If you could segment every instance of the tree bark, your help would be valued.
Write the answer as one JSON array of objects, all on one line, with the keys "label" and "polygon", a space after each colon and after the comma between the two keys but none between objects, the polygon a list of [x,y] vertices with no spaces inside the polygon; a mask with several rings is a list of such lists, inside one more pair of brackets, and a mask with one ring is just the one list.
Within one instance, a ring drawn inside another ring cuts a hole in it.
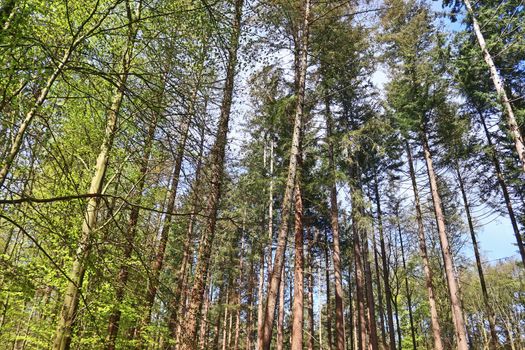
[{"label": "tree bark", "polygon": [[471,17],[473,28],[485,61],[488,66],[493,84],[506,115],[506,122],[513,140],[517,154],[522,164],[522,171],[525,171],[525,148],[524,141],[522,136],[509,99],[506,92],[504,84],[494,63],[491,55],[488,49],[481,29],[473,10],[470,0],[463,0],[470,18]]},{"label": "tree bark", "polygon": [[330,109],[330,102],[327,96],[325,105],[326,111],[327,142],[328,148],[328,159],[331,176],[330,203],[330,220],[333,242],[333,255],[332,255],[334,274],[335,286],[335,350],[345,350],[344,316],[343,291],[342,281],[341,264],[340,236],[339,232],[338,211],[336,176],[336,170],[334,150],[333,139],[333,121]]},{"label": "tree bark", "polygon": [[384,237],[382,218],[381,201],[380,203],[379,189],[377,177],[377,173],[374,176],[374,189],[376,202],[378,221],[378,226],[380,245],[382,265],[383,278],[385,293],[388,326],[389,330],[390,349],[395,350],[396,348],[394,328],[394,324],[391,301],[392,299],[392,292],[391,292],[389,276],[390,276],[389,267]]},{"label": "tree bark", "polygon": [[326,295],[326,312],[327,334],[327,342],[329,350],[333,350],[332,321],[332,317],[331,294],[330,271],[329,254],[330,256],[329,249],[329,243],[327,231],[325,229],[325,234],[324,238],[325,242],[325,247],[324,251],[325,259],[325,273]]},{"label": "tree bark", "polygon": [[476,263],[477,270],[480,281],[483,299],[488,318],[491,338],[490,343],[490,348],[494,350],[498,348],[498,340],[495,325],[495,319],[493,310],[491,306],[485,280],[484,275],[477,239],[471,215],[470,206],[464,186],[464,183],[458,163],[456,161],[456,170],[459,187],[461,192],[467,218],[467,221],[471,237]]},{"label": "tree bark", "polygon": [[[363,259],[362,255],[360,226],[357,205],[352,205],[352,209],[351,213],[352,217],[353,243],[354,261],[355,265],[356,297],[356,305],[357,313],[356,317],[357,335],[357,346],[358,350],[367,350],[368,339],[367,334],[367,328],[365,316],[366,309],[365,304],[365,285],[364,276]],[[358,202],[356,190],[352,188],[351,191],[351,198],[353,204]]]},{"label": "tree bark", "polygon": [[362,238],[363,255],[364,259],[365,284],[366,298],[368,306],[368,322],[369,348],[372,350],[376,350],[379,348],[378,343],[377,328],[375,312],[375,302],[373,292],[372,278],[370,257],[369,250],[369,245],[365,230],[362,232],[366,234]]},{"label": "tree bark", "polygon": [[300,179],[297,179],[295,186],[295,213],[294,226],[295,246],[294,269],[294,290],[292,310],[292,319],[291,350],[302,350],[303,346],[303,325],[304,315],[303,316],[304,305],[304,239],[302,218],[303,216],[303,207],[300,183]]},{"label": "tree bark", "polygon": [[417,345],[415,331],[414,320],[412,308],[412,294],[409,287],[408,274],[406,263],[404,247],[403,240],[400,223],[399,222],[399,215],[396,220],[398,220],[397,225],[400,244],[403,269],[405,272],[405,287],[407,299],[407,305],[409,314],[409,318],[411,335],[413,350],[417,350]]},{"label": "tree bark", "polygon": [[[108,327],[108,334],[106,340],[106,350],[114,350],[120,324],[121,310],[121,305],[124,297],[129,275],[129,270],[128,261],[132,255],[137,227],[140,211],[139,206],[132,206],[125,234],[126,241],[123,255],[124,263],[120,266],[117,278],[117,284],[115,294],[115,304],[114,309],[109,318]],[[140,164],[139,177],[139,181],[137,185],[138,205],[142,197],[142,193],[144,189],[149,166],[148,167],[155,132],[159,115],[155,117],[150,123],[145,142],[143,154]]]},{"label": "tree bark", "polygon": [[281,214],[282,218],[281,226],[278,235],[278,241],[272,271],[270,275],[268,285],[267,301],[264,316],[264,321],[262,339],[258,338],[258,350],[269,350],[271,342],[277,294],[280,282],[285,250],[287,242],[288,227],[290,215],[291,203],[295,182],[301,135],[304,108],[305,86],[307,63],[308,40],[309,34],[310,0],[304,0],[303,27],[303,31],[301,39],[301,48],[299,64],[297,68],[296,75],[298,78],[298,88],[296,93],[297,97],[290,155],[287,179],[283,198]]},{"label": "tree bark", "polygon": [[418,226],[418,230],[419,248],[425,274],[425,281],[428,297],[431,316],[431,324],[433,340],[433,346],[435,350],[443,350],[443,345],[441,337],[441,329],[439,321],[436,302],[432,279],[433,279],[428,256],[421,207],[415,174],[415,172],[412,155],[409,143],[405,140],[405,144],[408,160],[409,168],[414,197],[416,213],[416,218]]},{"label": "tree bark", "polygon": [[[88,202],[82,226],[81,236],[69,277],[69,282],[67,286],[56,330],[52,350],[69,350],[72,338],[72,328],[77,315],[79,299],[89,257],[94,239],[97,222],[97,216],[100,202],[98,197],[92,197]],[[104,136],[96,162],[95,172],[92,178],[89,190],[89,194],[101,194],[105,175],[108,165],[110,153],[117,129],[118,118],[124,95],[131,65],[134,45],[138,29],[132,25],[132,18],[140,19],[141,3],[133,15],[130,4],[126,0],[126,8],[129,19],[127,45],[122,60],[122,72],[118,77],[118,81],[108,113]],[[0,185],[5,180],[10,164],[8,161],[0,173]],[[31,111],[35,113],[46,97],[47,91],[37,102]],[[70,56],[65,57],[62,61],[62,69]],[[56,77],[47,81],[50,88]],[[28,115],[26,119],[29,123],[33,116]],[[15,156],[16,152],[10,152]],[[23,139],[20,137],[20,144]],[[15,150],[18,151],[19,145]]]},{"label": "tree bark", "polygon": [[283,267],[281,279],[281,283],[279,289],[278,317],[277,322],[277,329],[276,350],[284,350],[284,311],[285,307],[284,306],[285,300],[284,296],[285,292],[284,292],[286,285],[285,275],[285,271]]},{"label": "tree bark", "polygon": [[492,137],[486,123],[485,118],[482,112],[478,111],[479,116],[481,124],[482,124],[487,141],[488,146],[491,148],[490,152],[490,156],[494,165],[495,170],[498,183],[502,191],[513,230],[514,234],[520,254],[522,262],[525,267],[525,246],[523,242],[514,210],[507,185],[505,179],[501,166],[500,162],[497,156],[495,146],[492,141]]},{"label": "tree bark", "polygon": [[312,266],[313,264],[312,249],[313,243],[310,229],[309,231],[310,233],[308,237],[309,241],[308,244],[306,261],[307,265],[307,302],[308,324],[308,333],[307,350],[314,350],[315,333],[314,324],[314,306],[313,291],[314,287],[313,274],[313,270]]},{"label": "tree bark", "polygon": [[468,345],[465,330],[465,324],[463,316],[463,312],[460,303],[459,289],[455,275],[452,253],[449,243],[445,225],[445,218],[442,209],[442,205],[441,198],[438,191],[436,174],[433,167],[432,156],[427,139],[426,130],[421,133],[424,154],[430,186],[433,205],[437,223],[439,237],[444,261],[445,273],[449,290],[449,295],[453,316],[457,341],[458,350],[468,350]]},{"label": "tree bark", "polygon": [[217,136],[211,151],[210,168],[210,189],[206,211],[207,221],[201,237],[192,289],[190,294],[188,310],[184,327],[181,350],[191,350],[195,348],[197,332],[198,316],[201,309],[203,296],[214,237],[218,210],[222,187],[226,145],[233,94],[237,56],[241,27],[242,12],[244,0],[235,0],[234,19],[232,26],[232,33],[228,55],[228,63],[220,116]]}]

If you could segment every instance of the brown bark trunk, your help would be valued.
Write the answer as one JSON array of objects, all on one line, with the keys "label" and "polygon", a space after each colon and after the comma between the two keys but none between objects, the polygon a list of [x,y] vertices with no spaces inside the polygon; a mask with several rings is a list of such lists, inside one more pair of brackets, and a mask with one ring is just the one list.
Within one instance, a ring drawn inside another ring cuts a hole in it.
[{"label": "brown bark trunk", "polygon": [[[195,173],[195,177],[192,186],[192,199],[191,212],[186,233],[183,251],[183,256],[177,278],[175,282],[176,286],[175,294],[171,302],[171,311],[168,325],[172,338],[176,339],[176,345],[180,339],[181,333],[181,326],[178,320],[184,317],[186,312],[186,304],[189,272],[191,271],[191,262],[194,234],[194,228],[197,214],[200,210],[199,199],[199,192],[201,189],[201,173],[204,154],[205,130],[205,125],[203,122],[200,127],[198,158]],[[207,102],[205,99],[204,111],[206,110]],[[194,97],[196,98],[196,89]]]},{"label": "brown bark trunk", "polygon": [[445,273],[449,290],[449,295],[453,316],[457,341],[458,350],[467,350],[468,347],[465,330],[465,324],[463,316],[463,312],[460,303],[459,289],[455,275],[452,253],[449,243],[445,225],[445,218],[442,209],[442,202],[438,191],[436,175],[433,166],[432,158],[425,130],[421,134],[423,146],[424,156],[426,162],[428,175],[430,183],[432,201],[433,201],[439,236],[444,261]]},{"label": "brown bark trunk", "polygon": [[464,204],[466,216],[474,251],[477,269],[481,287],[483,299],[488,318],[491,337],[490,346],[491,349],[497,349],[498,345],[498,340],[495,325],[495,317],[491,306],[484,276],[478,244],[476,234],[475,232],[471,214],[470,207],[465,189],[463,180],[459,166],[459,165],[456,161],[456,170],[458,181]]},{"label": "brown bark trunk", "polygon": [[272,268],[272,253],[273,231],[273,206],[274,202],[273,195],[274,149],[274,142],[272,138],[270,141],[269,170],[270,179],[269,188],[268,218],[268,244],[262,248],[260,263],[259,279],[257,319],[257,335],[258,343],[263,340],[264,320],[264,306],[263,299],[265,254],[268,259],[267,271],[270,272]]},{"label": "brown bark trunk", "polygon": [[168,200],[165,211],[166,211],[160,234],[159,242],[150,270],[150,274],[145,299],[146,309],[142,323],[138,331],[139,338],[142,330],[150,324],[152,311],[159,283],[160,274],[163,268],[166,249],[171,230],[173,217],[176,213],[175,208],[178,187],[182,166],[188,133],[191,120],[187,117],[182,126],[181,140],[179,142],[176,153],[176,157],[172,175]]},{"label": "brown bark trunk", "polygon": [[299,63],[296,74],[298,78],[297,97],[289,164],[287,178],[281,211],[282,221],[278,236],[277,247],[273,267],[269,279],[268,286],[267,301],[264,316],[264,321],[262,339],[258,338],[258,350],[269,350],[271,342],[277,296],[283,266],[284,254],[287,242],[287,238],[292,196],[295,182],[301,135],[304,104],[308,46],[309,26],[310,0],[304,0],[304,5],[303,32],[301,40],[301,50]]},{"label": "brown bark trunk", "polygon": [[431,316],[431,324],[433,340],[433,346],[435,350],[443,350],[443,345],[441,337],[441,329],[439,323],[438,315],[434,291],[432,279],[432,272],[430,268],[430,264],[427,251],[420,200],[417,185],[412,155],[409,143],[405,141],[410,174],[414,196],[416,214],[416,218],[418,226],[418,230],[419,248],[425,274],[425,281],[428,297]]},{"label": "brown bark trunk", "polygon": [[[114,350],[120,324],[121,310],[120,308],[124,297],[129,275],[129,267],[127,264],[132,255],[137,227],[140,211],[139,206],[133,206],[131,210],[125,235],[126,242],[123,254],[124,263],[120,267],[117,277],[117,284],[115,294],[115,302],[114,309],[109,318],[108,327],[108,334],[106,340],[106,350]],[[145,184],[146,176],[149,168],[148,166],[155,132],[158,118],[156,115],[153,121],[151,121],[145,142],[143,155],[140,163],[139,180],[137,185],[138,205],[140,203]]]},{"label": "brown bark trunk", "polygon": [[330,109],[330,102],[327,96],[325,105],[326,111],[327,142],[328,146],[328,158],[331,177],[330,204],[330,221],[333,240],[333,256],[332,254],[334,272],[335,288],[335,350],[345,350],[344,316],[343,293],[341,266],[341,259],[340,240],[338,216],[337,188],[336,181],[336,171],[334,149],[332,137],[333,129],[333,121]]},{"label": "brown bark trunk", "polygon": [[[213,285],[211,280],[210,283],[210,287],[208,292],[204,296],[204,304],[201,316],[203,320],[200,325],[199,336],[199,349],[205,349],[207,342],[208,320],[208,312],[213,291]],[[210,279],[210,277],[207,278]]]},{"label": "brown bark trunk", "polygon": [[377,175],[374,175],[374,186],[376,203],[378,219],[378,226],[379,236],[381,255],[383,275],[383,279],[385,292],[388,325],[389,331],[390,349],[395,350],[396,348],[394,329],[394,324],[391,301],[392,299],[392,295],[389,278],[390,275],[384,236],[382,218],[382,213],[379,192],[379,188],[378,184]]},{"label": "brown bark trunk", "polygon": [[304,247],[304,241],[302,217],[303,215],[303,207],[301,193],[300,179],[297,179],[295,187],[295,215],[294,226],[295,248],[294,271],[294,280],[292,314],[291,350],[302,350],[303,346],[303,321],[304,317],[303,313],[304,293],[304,255],[303,251]]},{"label": "brown bark trunk", "polygon": [[329,254],[329,243],[327,231],[325,231],[325,237],[324,235],[325,245],[324,255],[325,259],[325,273],[326,295],[326,314],[327,322],[326,320],[327,326],[327,342],[329,350],[333,350],[332,321],[332,317],[331,294],[330,271]]},{"label": "brown bark trunk", "polygon": [[489,68],[492,81],[506,115],[506,123],[515,145],[515,149],[522,164],[522,171],[525,171],[525,148],[524,141],[519,129],[517,121],[515,117],[514,112],[506,92],[503,80],[501,78],[488,49],[482,32],[472,7],[470,0],[463,0],[470,18],[471,17],[473,28],[485,61]]},{"label": "brown bark trunk", "polygon": [[306,259],[307,265],[307,302],[308,324],[308,333],[307,350],[314,350],[315,330],[314,327],[313,290],[313,270],[312,266],[313,262],[312,251],[312,244],[311,235],[309,235],[309,240]]},{"label": "brown bark trunk", "polygon": [[284,296],[285,292],[284,292],[286,285],[285,275],[285,271],[283,267],[281,279],[281,283],[279,289],[278,317],[277,322],[277,329],[276,350],[284,350],[284,306],[285,300]]},{"label": "brown bark trunk", "polygon": [[485,118],[482,112],[478,111],[479,117],[484,130],[488,145],[491,149],[490,154],[496,173],[498,183],[500,186],[502,191],[513,230],[520,254],[522,262],[525,266],[525,248],[514,211],[512,203],[500,162],[497,156],[495,147],[492,141],[492,137],[486,123]]},{"label": "brown bark trunk", "polygon": [[235,0],[234,19],[232,26],[232,34],[230,44],[227,70],[218,129],[217,136],[211,151],[210,168],[210,190],[206,212],[207,221],[201,237],[192,289],[189,299],[189,303],[183,335],[181,350],[191,350],[195,348],[196,344],[198,317],[202,304],[203,295],[205,288],[209,262],[215,233],[215,229],[222,185],[227,138],[234,86],[235,71],[237,64],[237,54],[241,29],[242,10],[244,4],[244,0]]},{"label": "brown bark trunk", "polygon": [[397,220],[398,233],[400,242],[401,253],[403,268],[405,272],[405,286],[407,301],[407,305],[409,314],[409,318],[411,335],[413,350],[417,350],[417,345],[415,332],[413,312],[412,309],[412,294],[409,287],[408,274],[406,263],[404,247],[403,240],[400,223],[399,222],[399,217],[398,215]]},{"label": "brown bark trunk", "polygon": [[245,350],[252,350],[252,344],[253,336],[255,332],[255,328],[253,326],[253,319],[254,297],[253,299],[254,291],[254,285],[255,281],[254,270],[254,260],[250,258],[250,270],[248,278],[248,285],[247,308],[248,306],[246,321],[247,332],[246,337]]},{"label": "brown bark trunk", "polygon": [[[351,214],[352,214],[353,246],[355,269],[356,293],[356,306],[357,312],[356,316],[357,338],[357,345],[358,350],[367,350],[367,328],[365,316],[366,309],[365,304],[365,285],[364,276],[363,259],[362,255],[360,226],[357,205],[353,205]],[[351,191],[351,198],[353,204],[358,202],[356,190],[352,188]]]},{"label": "brown bark trunk", "polygon": [[368,242],[366,235],[362,239],[362,245],[364,250],[363,254],[364,258],[366,297],[368,305],[368,324],[369,338],[370,340],[369,345],[369,349],[374,350],[378,350],[378,341],[376,320],[375,311],[375,304],[373,292],[372,278],[371,267]]},{"label": "brown bark trunk", "polygon": [[[99,205],[99,198],[93,197],[88,202],[83,220],[81,236],[71,270],[56,330],[52,350],[69,350],[72,338],[72,330],[77,314],[79,300],[81,296],[81,290],[93,241],[96,228]],[[138,29],[129,21],[128,26],[127,46],[122,59],[122,72],[118,79],[118,83],[114,93],[108,115],[104,136],[96,162],[95,172],[91,180],[89,194],[101,194],[110,153],[118,126],[117,123],[120,110],[132,61],[134,44]],[[140,19],[140,4],[134,15],[128,1],[126,3],[128,18]],[[10,165],[8,161],[0,173],[0,184],[4,181]],[[36,104],[32,110],[34,114],[45,99],[45,95],[41,95],[41,102]],[[69,56],[62,61],[65,66]],[[48,85],[52,84],[54,80],[49,80]],[[17,155],[18,147],[13,155]]]},{"label": "brown bark trunk", "polygon": [[382,276],[380,272],[380,269],[377,245],[375,232],[372,231],[372,245],[374,258],[375,276],[377,287],[376,286],[378,301],[378,310],[380,327],[381,337],[381,349],[385,349],[387,344],[386,337],[387,330],[385,328],[385,321],[383,301],[382,282],[381,283]]}]

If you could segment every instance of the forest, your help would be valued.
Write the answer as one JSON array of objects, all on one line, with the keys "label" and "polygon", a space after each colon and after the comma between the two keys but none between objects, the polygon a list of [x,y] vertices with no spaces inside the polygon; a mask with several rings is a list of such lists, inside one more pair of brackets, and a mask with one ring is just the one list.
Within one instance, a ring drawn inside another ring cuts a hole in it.
[{"label": "forest", "polygon": [[[146,349],[151,350],[366,350],[525,349],[525,2],[521,0],[0,0],[0,350]],[[503,241],[510,243],[496,257],[492,252]]]}]

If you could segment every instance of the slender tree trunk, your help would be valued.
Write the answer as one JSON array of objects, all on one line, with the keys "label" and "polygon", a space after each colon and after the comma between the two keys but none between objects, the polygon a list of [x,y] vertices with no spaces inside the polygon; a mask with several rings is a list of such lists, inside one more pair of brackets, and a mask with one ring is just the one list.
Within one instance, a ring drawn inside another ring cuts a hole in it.
[{"label": "slender tree trunk", "polygon": [[452,253],[446,231],[444,213],[443,215],[441,198],[438,191],[436,174],[433,167],[432,156],[425,131],[421,134],[423,146],[424,156],[426,162],[428,175],[430,183],[431,193],[438,229],[439,237],[443,254],[444,264],[446,277],[449,289],[449,295],[453,316],[457,340],[457,346],[459,350],[467,350],[468,347],[465,330],[465,324],[463,316],[463,312],[460,304],[459,287],[455,276]]},{"label": "slender tree trunk", "polygon": [[184,329],[181,350],[194,350],[196,343],[198,317],[202,304],[203,295],[205,288],[209,262],[214,238],[217,215],[222,185],[227,137],[233,95],[235,72],[237,64],[237,54],[241,29],[242,10],[244,4],[244,0],[236,0],[234,20],[232,27],[232,35],[230,43],[227,71],[218,129],[217,136],[211,151],[210,168],[210,190],[206,212],[207,221],[201,237],[192,289]]},{"label": "slender tree trunk", "polygon": [[272,138],[270,141],[269,169],[270,175],[268,213],[268,245],[262,248],[260,263],[258,298],[257,331],[258,347],[260,342],[262,342],[264,326],[264,304],[263,300],[264,278],[264,273],[265,255],[267,255],[268,261],[267,271],[270,272],[272,263],[272,253],[273,231],[273,204],[274,200],[273,195],[274,150],[274,142]]},{"label": "slender tree trunk", "polygon": [[160,275],[163,268],[166,249],[171,230],[173,217],[176,213],[175,207],[177,195],[177,191],[180,178],[186,145],[187,137],[189,132],[190,118],[187,117],[182,126],[181,135],[181,139],[178,144],[176,152],[176,157],[172,175],[167,205],[165,210],[166,212],[161,229],[159,241],[154,258],[151,265],[145,300],[146,305],[146,309],[142,323],[138,331],[138,337],[142,332],[142,330],[150,324],[153,307],[158,288]]},{"label": "slender tree trunk", "polygon": [[210,284],[209,291],[206,292],[204,296],[204,304],[202,312],[202,317],[203,321],[200,325],[199,336],[199,349],[205,349],[207,342],[207,337],[206,337],[208,326],[208,312],[210,305],[210,301],[212,297],[213,289],[213,285],[211,279]]},{"label": "slender tree trunk", "polygon": [[[365,286],[364,277],[364,273],[360,233],[358,213],[356,206],[352,206],[352,213],[353,245],[355,268],[356,294],[356,303],[357,313],[356,318],[358,345],[358,350],[367,350],[367,329],[365,317],[365,297],[364,292]],[[356,203],[356,195],[352,194],[352,203]]]},{"label": "slender tree trunk", "polygon": [[441,329],[439,321],[435,296],[432,279],[433,279],[428,256],[421,207],[419,193],[417,186],[413,161],[411,150],[408,141],[405,141],[405,143],[408,159],[410,174],[414,195],[416,214],[416,218],[418,226],[418,230],[419,248],[425,274],[425,279],[431,317],[431,324],[433,340],[433,348],[436,350],[443,350],[443,345],[441,337]]},{"label": "slender tree trunk", "polygon": [[[178,321],[180,317],[184,317],[186,310],[186,304],[189,273],[191,270],[191,262],[194,234],[194,229],[196,218],[196,213],[200,211],[199,192],[201,189],[201,175],[204,153],[205,131],[205,126],[203,122],[200,128],[198,155],[195,173],[195,177],[192,186],[191,211],[184,244],[182,261],[175,281],[176,287],[175,294],[171,302],[171,311],[168,325],[172,338],[180,340],[181,326]],[[193,94],[194,99],[192,104],[196,103],[198,83]],[[194,106],[191,110],[194,117]],[[205,101],[204,109],[206,109],[207,101]]]},{"label": "slender tree trunk", "polygon": [[265,260],[264,247],[261,252],[260,260],[259,265],[258,287],[257,302],[257,338],[258,342],[262,341],[263,337],[264,323],[264,278]]},{"label": "slender tree trunk", "polygon": [[388,260],[385,243],[384,236],[382,218],[382,213],[379,192],[379,188],[378,183],[377,176],[375,173],[374,178],[374,189],[377,209],[378,221],[378,226],[380,245],[382,265],[386,304],[388,325],[389,331],[390,349],[395,350],[396,348],[394,329],[394,323],[391,303],[392,297],[392,292],[391,292],[389,276],[390,276]]},{"label": "slender tree trunk", "polygon": [[331,294],[330,271],[329,257],[330,253],[329,252],[329,243],[327,231],[325,229],[325,238],[324,236],[325,242],[325,248],[324,252],[325,258],[325,273],[326,295],[326,314],[327,322],[326,320],[327,326],[327,342],[329,350],[333,349],[332,324],[332,317]]},{"label": "slender tree trunk", "polygon": [[498,183],[500,186],[502,191],[513,230],[522,262],[525,267],[525,246],[523,242],[514,210],[512,204],[512,203],[501,165],[496,153],[496,149],[492,141],[492,137],[486,123],[485,118],[482,112],[478,110],[479,117],[485,133],[487,139],[487,143],[491,150],[490,149],[491,154],[490,155],[492,159],[496,173]]},{"label": "slender tree trunk", "polygon": [[353,350],[356,348],[355,343],[355,324],[354,319],[355,315],[355,311],[353,307],[352,286],[351,275],[351,271],[349,271],[347,276],[348,290],[348,296],[349,304],[348,302],[349,314],[349,327],[348,327],[350,335],[349,340],[349,350]]},{"label": "slender tree trunk", "polygon": [[246,322],[247,332],[246,337],[245,350],[252,350],[252,344],[253,336],[255,332],[255,328],[253,326],[253,319],[254,297],[253,299],[254,291],[254,285],[255,281],[254,270],[254,260],[250,258],[250,270],[248,278],[248,288],[247,305],[248,309],[247,311]]},{"label": "slender tree trunk", "polygon": [[415,332],[414,319],[412,308],[412,294],[409,287],[408,274],[406,263],[404,247],[403,240],[400,223],[399,222],[399,215],[397,224],[400,243],[401,252],[403,268],[405,272],[405,287],[407,299],[407,305],[409,314],[409,318],[411,335],[413,350],[417,350],[417,345]]},{"label": "slender tree trunk", "polygon": [[303,211],[303,207],[301,195],[300,179],[296,179],[295,190],[295,218],[294,222],[295,250],[294,273],[294,292],[292,310],[292,319],[291,350],[303,350],[303,328],[304,292],[304,252],[303,254],[304,244],[303,225],[302,221]]},{"label": "slender tree trunk", "polygon": [[224,308],[224,317],[222,333],[223,333],[222,340],[222,350],[226,350],[227,338],[228,325],[229,307],[228,308],[229,300],[229,288],[228,286],[226,297],[226,302]]},{"label": "slender tree trunk", "polygon": [[387,344],[386,337],[387,330],[385,328],[385,320],[383,303],[382,284],[381,282],[382,276],[380,272],[379,258],[378,255],[379,255],[377,247],[376,238],[375,232],[372,232],[372,243],[374,259],[375,274],[377,286],[376,291],[377,289],[378,303],[378,310],[380,327],[381,335],[381,349],[385,349]]},{"label": "slender tree trunk", "polygon": [[279,289],[278,317],[277,322],[277,329],[276,350],[284,350],[284,312],[285,308],[284,306],[285,300],[284,296],[285,292],[284,292],[286,285],[285,275],[285,271],[283,267],[282,272],[281,281]]},{"label": "slender tree trunk", "polygon": [[491,306],[484,276],[477,239],[470,211],[470,207],[464,186],[463,178],[462,178],[458,163],[456,161],[456,170],[458,181],[464,204],[466,215],[474,251],[477,269],[481,287],[483,299],[488,318],[491,337],[490,345],[491,349],[497,349],[498,345],[498,341],[495,326],[495,317]]},{"label": "slender tree trunk", "polygon": [[[117,277],[117,284],[115,294],[115,304],[114,309],[109,318],[108,329],[108,334],[106,340],[106,350],[114,350],[120,324],[121,310],[121,305],[124,298],[126,286],[128,281],[129,271],[128,261],[132,255],[139,216],[139,206],[132,206],[125,235],[126,242],[123,254],[124,263],[120,267]],[[155,132],[157,125],[158,115],[151,122],[147,134],[144,147],[144,152],[140,164],[139,181],[137,185],[138,205],[140,201],[144,189],[146,177],[149,168],[148,166]]]},{"label": "slender tree trunk", "polygon": [[309,238],[306,261],[307,265],[307,302],[308,324],[308,333],[307,350],[314,350],[314,336],[315,332],[314,325],[314,308],[313,288],[314,290],[313,281],[313,270],[312,265],[313,261],[312,254],[312,238],[310,233]]},{"label": "slender tree trunk", "polygon": [[331,175],[330,204],[330,221],[333,240],[333,256],[332,254],[334,272],[335,288],[335,350],[345,350],[344,316],[343,293],[341,266],[341,257],[340,240],[338,216],[337,187],[336,182],[336,171],[333,140],[333,121],[330,109],[330,101],[327,96],[325,105],[326,111],[327,142],[328,146],[328,158]]},{"label": "slender tree trunk", "polygon": [[372,350],[378,350],[378,343],[377,328],[375,312],[375,304],[373,292],[371,266],[369,251],[368,239],[365,234],[362,238],[363,255],[364,259],[365,284],[366,298],[368,305],[368,315],[369,337],[370,340],[369,347]]},{"label": "slender tree trunk", "polygon": [[22,145],[27,129],[31,124],[37,113],[46,100],[47,97],[58,76],[61,75],[71,56],[75,48],[72,44],[65,52],[64,55],[40,92],[33,106],[25,116],[16,133],[8,152],[5,157],[0,163],[1,166],[0,171],[0,189],[4,186],[6,179]]},{"label": "slender tree trunk", "polygon": [[[81,290],[93,242],[97,223],[97,216],[100,202],[98,197],[92,197],[88,202],[83,221],[80,239],[69,277],[69,282],[67,286],[55,334],[52,350],[69,350],[72,338],[72,330],[77,314]],[[89,194],[101,194],[110,153],[117,129],[117,122],[126,87],[132,60],[134,43],[138,29],[129,21],[128,26],[127,46],[122,59],[122,72],[119,76],[117,86],[114,93],[108,115],[104,136],[96,162],[95,172],[92,178],[89,190]],[[129,18],[139,19],[141,10],[140,3],[134,17],[130,4],[126,1],[126,7]],[[0,185],[4,180],[10,165],[9,160],[0,174]],[[41,96],[41,102],[36,104],[32,110],[34,114],[45,99],[46,94]],[[54,80],[48,80],[49,89]],[[69,56],[62,61],[64,66]],[[18,152],[19,145],[13,156]],[[20,137],[20,144],[23,139]]]},{"label": "slender tree trunk", "polygon": [[481,29],[473,10],[470,0],[463,0],[470,18],[471,17],[473,28],[485,61],[489,68],[492,81],[506,115],[506,123],[515,145],[515,149],[522,164],[522,169],[525,173],[525,148],[524,141],[522,136],[509,99],[506,92],[503,80],[501,78],[488,49]]},{"label": "slender tree trunk", "polygon": [[[56,80],[64,71],[70,59],[74,52],[87,36],[93,32],[101,23],[100,21],[94,24],[92,28],[82,35],[81,33],[88,22],[92,19],[99,9],[98,2],[89,13],[87,17],[78,28],[72,38],[72,42],[66,50],[36,98],[35,102],[25,116],[23,121],[19,126],[16,132],[8,152],[0,163],[0,189],[4,186],[6,179],[13,164],[23,143],[26,131],[44,103]],[[135,41],[136,30],[130,21],[129,26],[127,49],[123,61],[123,72],[119,79],[118,86],[116,90],[111,108],[115,108],[116,97],[125,84],[129,63],[125,61],[131,61],[131,52],[134,39]],[[2,24],[2,31],[7,29],[10,23],[17,2],[9,0],[0,10],[0,16],[4,21]],[[129,10],[130,5],[127,1],[126,5]],[[0,32],[0,35],[4,34]]]},{"label": "slender tree trunk", "polygon": [[292,196],[295,185],[296,172],[299,153],[304,108],[305,86],[307,63],[308,42],[309,34],[310,0],[304,0],[303,29],[301,40],[300,58],[296,73],[298,80],[297,98],[296,105],[288,171],[281,211],[282,221],[278,236],[277,247],[272,271],[269,278],[266,308],[264,315],[263,339],[258,339],[258,350],[269,350],[271,342],[277,294],[280,282],[285,250],[286,248]]}]

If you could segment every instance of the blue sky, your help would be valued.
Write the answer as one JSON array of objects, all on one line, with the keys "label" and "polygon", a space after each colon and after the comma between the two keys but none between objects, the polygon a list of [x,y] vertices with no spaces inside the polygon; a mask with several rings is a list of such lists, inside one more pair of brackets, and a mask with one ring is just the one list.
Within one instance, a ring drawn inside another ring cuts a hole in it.
[{"label": "blue sky", "polygon": [[[515,245],[515,239],[509,219],[506,217],[498,217],[497,219],[479,229],[478,237],[483,255],[485,261],[493,261],[512,256],[517,258],[518,256],[517,248]],[[465,253],[469,256],[473,257],[473,253],[471,249],[468,249]]]}]

